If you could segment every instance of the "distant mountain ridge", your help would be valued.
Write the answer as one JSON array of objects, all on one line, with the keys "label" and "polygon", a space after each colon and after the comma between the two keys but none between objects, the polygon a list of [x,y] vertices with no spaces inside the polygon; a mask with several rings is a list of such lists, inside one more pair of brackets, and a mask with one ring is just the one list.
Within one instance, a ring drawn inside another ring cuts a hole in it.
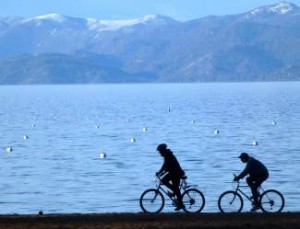
[{"label": "distant mountain ridge", "polygon": [[189,21],[182,22],[160,15],[148,15],[138,19],[122,20],[103,20],[90,18],[86,19],[69,17],[57,14],[50,14],[31,18],[9,17],[0,17],[0,84],[37,84],[82,83],[170,82],[269,81],[300,80],[300,9],[297,5],[287,2],[281,2],[273,5],[263,6],[241,14],[222,16],[209,16]]}]

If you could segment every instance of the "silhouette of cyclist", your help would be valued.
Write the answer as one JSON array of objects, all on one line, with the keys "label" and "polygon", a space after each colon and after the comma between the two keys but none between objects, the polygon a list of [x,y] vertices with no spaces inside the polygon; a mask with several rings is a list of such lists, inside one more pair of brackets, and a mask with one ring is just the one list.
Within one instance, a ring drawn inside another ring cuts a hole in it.
[{"label": "silhouette of cyclist", "polygon": [[251,189],[254,202],[253,209],[252,207],[251,211],[255,211],[259,209],[260,208],[258,199],[259,195],[258,189],[264,181],[268,179],[269,173],[267,167],[261,162],[255,158],[251,157],[246,153],[242,153],[239,157],[243,163],[247,163],[245,168],[239,175],[234,178],[234,181],[239,181],[239,179],[243,179],[246,175],[250,175],[246,178],[247,183]]},{"label": "silhouette of cyclist", "polygon": [[163,143],[164,144],[159,144],[157,147],[157,151],[159,151],[160,155],[164,158],[164,162],[161,168],[156,174],[156,175],[161,176],[163,176],[161,180],[163,184],[173,191],[177,198],[178,203],[176,208],[174,209],[177,211],[181,209],[184,209],[185,207],[182,201],[182,196],[179,187],[181,178],[185,175],[185,173],[182,169],[179,163],[171,150],[167,148],[167,145]]}]

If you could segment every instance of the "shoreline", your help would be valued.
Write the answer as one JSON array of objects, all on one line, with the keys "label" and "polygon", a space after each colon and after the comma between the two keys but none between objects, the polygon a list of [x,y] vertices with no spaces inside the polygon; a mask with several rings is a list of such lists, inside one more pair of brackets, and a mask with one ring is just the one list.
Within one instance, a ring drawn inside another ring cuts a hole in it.
[{"label": "shoreline", "polygon": [[146,214],[142,213],[112,213],[90,214],[61,214],[29,215],[0,215],[0,228],[11,229],[39,229],[44,228],[54,229],[85,228],[92,229],[96,228],[117,229],[128,229],[126,228],[143,229],[157,228],[164,229],[182,229],[187,228],[191,229],[202,228],[208,229],[225,228],[233,228],[237,229],[242,228],[251,229],[249,228],[262,229],[296,229],[300,228],[300,212],[286,212],[284,213],[232,213],[228,214],[218,213],[201,213],[197,214],[175,213]]}]

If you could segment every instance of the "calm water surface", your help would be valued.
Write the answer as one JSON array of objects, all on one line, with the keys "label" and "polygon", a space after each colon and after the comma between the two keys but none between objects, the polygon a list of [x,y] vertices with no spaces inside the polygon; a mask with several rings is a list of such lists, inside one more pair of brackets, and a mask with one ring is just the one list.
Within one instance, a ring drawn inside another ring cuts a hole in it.
[{"label": "calm water surface", "polygon": [[[188,84],[96,85],[62,86],[0,86],[0,214],[13,213],[37,213],[40,209],[47,213],[69,213],[140,212],[138,201],[140,194],[147,188],[155,187],[155,172],[161,167],[162,159],[155,150],[158,143],[165,142],[172,149],[188,175],[190,183],[197,184],[206,196],[205,212],[217,212],[217,197],[224,191],[231,188],[232,174],[240,171],[245,166],[237,158],[241,151],[246,151],[263,161],[270,169],[270,177],[264,186],[268,188],[276,188],[285,194],[286,202],[285,211],[300,211],[300,82],[285,82],[283,83],[244,83]],[[172,207],[166,207],[165,212],[173,211]],[[106,153],[106,158],[101,158],[102,153]],[[246,205],[244,211],[251,208]],[[259,143],[255,147],[253,141]],[[7,147],[12,147],[10,153]]]}]

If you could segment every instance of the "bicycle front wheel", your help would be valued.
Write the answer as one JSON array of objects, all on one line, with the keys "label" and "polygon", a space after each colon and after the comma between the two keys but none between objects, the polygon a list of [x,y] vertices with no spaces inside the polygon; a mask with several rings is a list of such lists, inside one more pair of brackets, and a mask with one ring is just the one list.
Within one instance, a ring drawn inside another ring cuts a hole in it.
[{"label": "bicycle front wheel", "polygon": [[163,209],[165,200],[161,192],[156,189],[149,189],[145,191],[141,194],[140,201],[139,201],[141,209],[146,213],[158,213]]},{"label": "bicycle front wheel", "polygon": [[193,188],[185,190],[182,196],[183,203],[185,206],[184,211],[190,213],[198,213],[202,211],[205,205],[205,199],[203,193],[197,189]]},{"label": "bicycle front wheel", "polygon": [[263,212],[270,212],[268,213],[276,212],[280,212],[283,210],[285,203],[284,197],[283,196],[279,191],[272,189],[264,191],[260,197],[260,206]]},{"label": "bicycle front wheel", "polygon": [[219,210],[223,213],[228,213],[241,212],[242,208],[243,210],[243,205],[244,203],[242,198],[240,194],[234,191],[230,191],[232,190],[228,191],[227,191],[221,194],[218,201],[218,206]]}]

